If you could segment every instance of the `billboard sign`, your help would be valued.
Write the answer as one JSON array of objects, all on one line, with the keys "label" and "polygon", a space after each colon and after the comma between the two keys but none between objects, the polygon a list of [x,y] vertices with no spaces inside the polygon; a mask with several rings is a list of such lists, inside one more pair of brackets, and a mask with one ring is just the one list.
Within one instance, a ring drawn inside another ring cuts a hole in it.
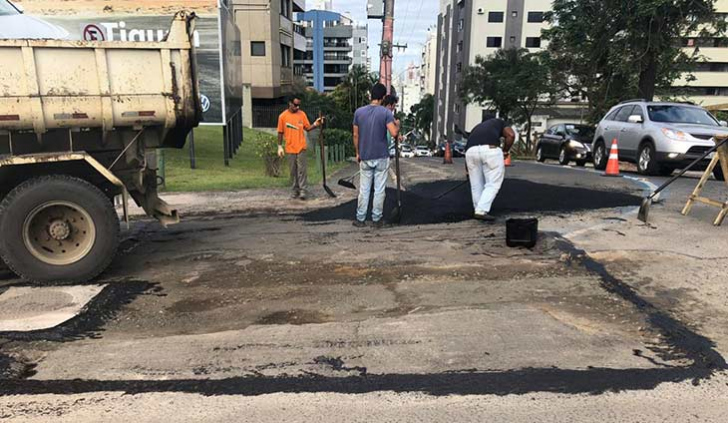
[{"label": "billboard sign", "polygon": [[[236,90],[230,87],[226,90],[224,62],[235,61],[225,57],[230,49],[223,46],[223,28],[228,39],[236,40],[236,33],[231,33],[227,21],[231,19],[226,7],[216,0],[130,0],[119,2],[104,0],[72,0],[61,2],[54,0],[33,0],[20,3],[24,6],[26,13],[37,17],[67,31],[69,39],[96,41],[159,41],[165,37],[176,11],[183,10],[193,11],[198,17],[193,42],[195,46],[200,90],[203,106],[203,125],[225,125],[229,117],[240,111],[240,107],[235,110],[226,110],[226,96],[234,99],[237,95]],[[238,97],[242,102],[242,87],[240,83]],[[227,100],[235,108],[237,103],[235,100]],[[239,45],[240,36],[237,31],[237,40]]]}]

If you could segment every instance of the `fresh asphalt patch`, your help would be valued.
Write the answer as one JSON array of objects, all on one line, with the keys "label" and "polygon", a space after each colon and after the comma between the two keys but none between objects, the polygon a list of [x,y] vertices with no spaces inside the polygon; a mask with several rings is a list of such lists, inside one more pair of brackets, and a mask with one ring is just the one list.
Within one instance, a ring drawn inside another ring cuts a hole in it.
[{"label": "fresh asphalt patch", "polygon": [[[520,395],[539,392],[598,395],[607,392],[650,390],[663,383],[691,380],[696,384],[728,368],[724,359],[715,349],[715,342],[700,335],[687,326],[652,304],[584,252],[575,248],[567,239],[559,238],[557,244],[573,266],[581,266],[600,277],[602,288],[622,298],[645,314],[652,330],[660,333],[662,342],[645,347],[663,359],[682,361],[674,364],[661,363],[655,368],[630,368],[620,369],[591,366],[581,369],[556,368],[524,368],[500,371],[474,369],[432,373],[374,374],[367,371],[366,367],[350,366],[340,357],[319,356],[313,359],[315,363],[346,373],[340,377],[316,374],[268,376],[262,374],[216,379],[138,380],[75,380],[60,379],[38,380],[29,379],[34,373],[32,365],[8,375],[8,367],[20,364],[0,355],[0,395],[74,394],[96,392],[123,392],[127,394],[138,394],[162,392],[192,393],[210,396],[225,395],[254,396],[275,393],[331,393],[354,394],[386,391],[397,392],[418,392],[430,395]],[[98,326],[107,306],[118,310],[119,304],[96,304],[96,309],[86,314]],[[145,284],[130,284],[138,296],[145,293],[158,294],[153,286]],[[642,351],[634,350],[635,355],[644,357]]]},{"label": "fresh asphalt patch", "polygon": [[[503,217],[513,214],[531,214],[535,215],[556,214],[588,210],[633,206],[640,206],[642,198],[623,192],[544,184],[521,179],[506,179],[490,213],[497,217]],[[404,225],[416,225],[459,222],[472,219],[473,208],[469,184],[462,181],[445,180],[415,185],[402,193],[402,218],[400,223]],[[357,200],[352,200],[339,206],[311,211],[302,216],[305,221],[316,222],[344,219],[353,220],[356,214]],[[396,205],[396,189],[387,188],[384,209],[386,219],[390,217]],[[435,198],[460,184],[461,185],[440,199]]]}]

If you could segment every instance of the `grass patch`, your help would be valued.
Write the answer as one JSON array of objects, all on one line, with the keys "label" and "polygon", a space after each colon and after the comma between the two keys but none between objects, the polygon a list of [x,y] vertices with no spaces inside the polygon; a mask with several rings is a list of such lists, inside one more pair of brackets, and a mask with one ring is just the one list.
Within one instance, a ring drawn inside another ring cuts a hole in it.
[{"label": "grass patch", "polygon": [[[237,153],[230,161],[230,166],[224,166],[222,132],[222,127],[204,126],[195,129],[195,141],[196,169],[190,169],[189,146],[187,145],[182,149],[164,149],[166,180],[166,192],[223,191],[262,188],[283,188],[289,186],[289,175],[287,163],[285,163],[282,175],[278,178],[266,177],[264,159],[256,155],[257,134],[262,134],[267,137],[275,136],[245,127],[244,132],[244,140]],[[309,186],[321,185],[321,171],[316,165],[313,149],[309,149]],[[345,166],[344,162],[327,166],[327,176]]]}]

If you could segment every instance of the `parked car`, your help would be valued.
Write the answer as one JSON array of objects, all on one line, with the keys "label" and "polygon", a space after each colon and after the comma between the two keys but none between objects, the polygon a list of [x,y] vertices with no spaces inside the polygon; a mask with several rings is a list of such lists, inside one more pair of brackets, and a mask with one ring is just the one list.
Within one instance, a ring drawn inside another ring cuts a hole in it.
[{"label": "parked car", "polygon": [[7,0],[0,0],[0,39],[68,39],[69,33],[64,29],[35,17],[23,14],[23,8]]},{"label": "parked car", "polygon": [[568,123],[552,126],[538,139],[536,147],[536,157],[539,162],[543,162],[547,159],[558,159],[559,163],[566,166],[571,160],[576,161],[577,166],[583,166],[592,158],[591,153],[591,144],[593,140],[595,131],[594,127],[586,125]]},{"label": "parked car", "polygon": [[[639,174],[669,176],[675,169],[684,167],[715,145],[713,138],[716,135],[728,135],[727,122],[719,121],[706,110],[698,106],[684,103],[650,102],[642,100],[633,100],[620,103],[611,109],[598,125],[592,147],[595,168],[601,170],[606,168],[611,144],[614,139],[618,140],[619,160],[636,163]],[[717,166],[713,173],[718,180],[723,180],[724,176],[721,169]],[[698,169],[705,169],[709,162],[710,158],[703,160]]]},{"label": "parked car", "polygon": [[452,143],[452,153],[453,157],[463,157],[465,156],[465,152],[466,140],[461,140],[463,141],[456,141]]},{"label": "parked car", "polygon": [[405,144],[400,147],[400,157],[403,158],[411,158],[415,157],[415,153],[410,145]]},{"label": "parked car", "polygon": [[417,146],[414,151],[416,157],[431,157],[433,156],[432,152],[428,147],[424,146]]}]

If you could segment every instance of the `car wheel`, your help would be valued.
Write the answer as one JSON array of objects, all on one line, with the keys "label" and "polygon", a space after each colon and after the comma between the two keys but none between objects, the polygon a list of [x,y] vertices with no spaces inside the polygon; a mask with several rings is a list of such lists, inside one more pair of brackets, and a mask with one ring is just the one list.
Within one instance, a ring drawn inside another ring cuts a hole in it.
[{"label": "car wheel", "polygon": [[559,157],[558,160],[561,165],[568,165],[570,161],[565,147],[562,146],[559,153]]},{"label": "car wheel", "polygon": [[721,167],[720,166],[720,162],[713,170],[713,174],[716,180],[721,181],[725,181],[725,176]]},{"label": "car wheel", "polygon": [[539,145],[536,152],[536,157],[537,161],[542,163],[546,160],[543,154],[543,149],[541,145]]},{"label": "car wheel", "polygon": [[600,140],[595,144],[593,153],[594,161],[594,165],[595,169],[600,170],[605,170],[607,163],[607,157],[606,150],[604,142]]},{"label": "car wheel", "polygon": [[655,156],[655,152],[654,147],[651,143],[647,142],[642,145],[639,150],[638,155],[638,160],[637,164],[638,172],[643,175],[657,175],[659,171]]},{"label": "car wheel", "polygon": [[576,161],[577,166],[582,167],[584,167],[586,165],[587,161],[585,160],[580,160]]}]

